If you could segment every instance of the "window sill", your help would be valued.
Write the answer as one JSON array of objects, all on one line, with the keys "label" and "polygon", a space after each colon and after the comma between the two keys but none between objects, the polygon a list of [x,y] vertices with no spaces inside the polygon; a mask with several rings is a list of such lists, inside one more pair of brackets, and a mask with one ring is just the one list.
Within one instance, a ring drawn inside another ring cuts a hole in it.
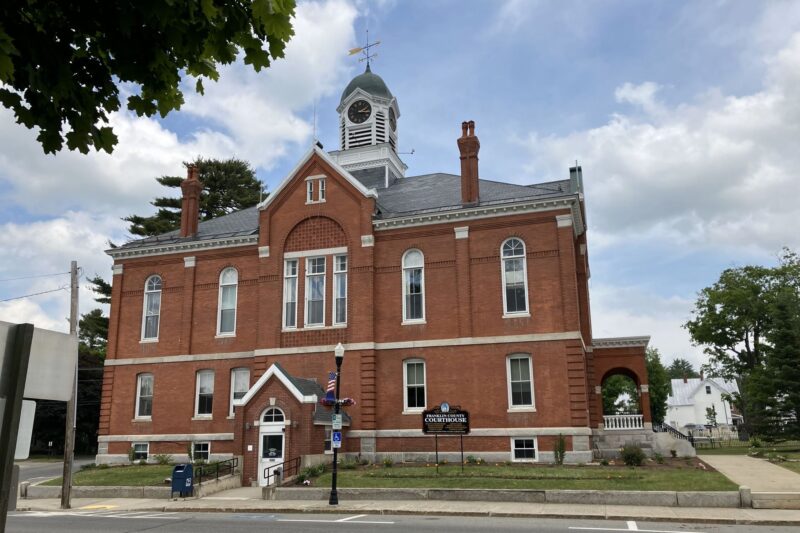
[{"label": "window sill", "polygon": [[226,333],[222,334],[219,334],[215,335],[215,339],[226,339],[235,338],[237,334],[233,333]]},{"label": "window sill", "polygon": [[426,408],[419,408],[417,409],[409,409],[403,410],[401,414],[404,415],[418,415],[423,413],[425,409]]},{"label": "window sill", "polygon": [[346,328],[348,324],[336,324],[338,325],[328,326],[321,325],[317,326],[308,326],[301,328],[282,328],[281,332],[284,333],[294,332],[315,331],[323,330],[342,329]]},{"label": "window sill", "polygon": [[235,419],[235,415],[230,415],[225,418],[229,420],[233,420]]},{"label": "window sill", "polygon": [[403,320],[400,325],[423,325],[427,323],[425,319],[415,319],[411,320]]},{"label": "window sill", "polygon": [[507,410],[508,413],[515,413],[519,412],[524,413],[537,412],[535,407],[533,406],[525,406],[521,407],[512,407]]},{"label": "window sill", "polygon": [[522,318],[528,318],[531,316],[529,312],[528,312],[523,313],[503,314],[503,318],[505,319]]},{"label": "window sill", "polygon": [[155,338],[151,339],[142,339],[140,340],[140,344],[157,343],[158,343],[159,339],[158,338]]},{"label": "window sill", "polygon": [[196,415],[191,418],[192,421],[210,421],[213,419],[212,415]]},{"label": "window sill", "polygon": [[538,462],[538,458],[534,458],[532,459],[512,459],[511,461],[514,463],[534,463]]},{"label": "window sill", "polygon": [[306,201],[306,205],[309,205],[326,203],[326,200],[324,199],[320,200],[318,200]]},{"label": "window sill", "polygon": [[136,417],[131,421],[134,423],[147,423],[152,422],[152,417]]}]

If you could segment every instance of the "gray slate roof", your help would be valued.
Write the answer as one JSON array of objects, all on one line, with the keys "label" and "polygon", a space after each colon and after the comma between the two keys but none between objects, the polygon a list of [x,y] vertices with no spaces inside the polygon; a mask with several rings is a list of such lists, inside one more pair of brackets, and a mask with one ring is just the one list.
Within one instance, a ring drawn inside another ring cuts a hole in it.
[{"label": "gray slate roof", "polygon": [[[460,176],[446,173],[435,173],[424,175],[397,179],[387,188],[377,188],[378,219],[388,219],[419,214],[452,211],[461,209]],[[178,229],[158,236],[140,239],[124,244],[121,248],[129,249],[150,246],[252,235],[258,234],[258,208],[254,206],[215,219],[199,223],[197,236],[181,239]],[[570,193],[570,180],[561,180],[530,185],[519,185],[481,179],[479,184],[480,206],[508,203],[524,200],[563,196]],[[373,181],[376,177],[373,173],[364,173],[363,178]]]},{"label": "gray slate roof", "polygon": [[313,380],[309,379],[296,377],[287,372],[279,363],[273,363],[292,383],[304,396],[316,395],[320,398],[324,396],[325,392],[320,384]]}]

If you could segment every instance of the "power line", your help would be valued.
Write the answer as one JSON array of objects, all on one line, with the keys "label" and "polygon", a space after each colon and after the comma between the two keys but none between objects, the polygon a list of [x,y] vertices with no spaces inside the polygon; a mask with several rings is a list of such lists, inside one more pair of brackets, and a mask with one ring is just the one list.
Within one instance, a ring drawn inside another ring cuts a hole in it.
[{"label": "power line", "polygon": [[25,276],[21,277],[4,279],[0,279],[0,282],[14,281],[21,280],[38,278],[55,276],[64,275],[70,274],[70,272],[60,272],[56,273]]},{"label": "power line", "polygon": [[0,303],[15,300],[26,298],[59,291],[68,289],[68,286],[63,286],[58,288],[45,291],[38,292],[16,297],[9,298],[0,300]]}]

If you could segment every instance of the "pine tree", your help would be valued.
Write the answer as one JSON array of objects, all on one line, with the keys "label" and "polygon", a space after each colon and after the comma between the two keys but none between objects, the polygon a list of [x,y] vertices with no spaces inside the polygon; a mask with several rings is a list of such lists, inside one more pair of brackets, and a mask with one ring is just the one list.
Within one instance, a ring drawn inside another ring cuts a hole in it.
[{"label": "pine tree", "polygon": [[666,368],[667,374],[669,379],[695,378],[699,377],[699,373],[695,369],[691,362],[682,358],[677,358]]},{"label": "pine tree", "polygon": [[[252,168],[246,161],[237,159],[219,160],[198,158],[192,163],[198,167],[199,178],[204,187],[200,201],[200,220],[205,221],[256,205],[262,197],[262,183],[258,181]],[[130,223],[129,232],[134,235],[143,236],[159,235],[180,228],[181,206],[180,185],[184,178],[173,176],[163,176],[155,179],[161,184],[177,191],[175,196],[158,197],[151,204],[159,209],[154,215],[148,216],[131,215],[123,219]],[[185,167],[191,163],[184,163]]]},{"label": "pine tree", "polygon": [[769,391],[773,401],[772,421],[775,433],[792,438],[800,437],[800,379],[800,298],[795,290],[787,287],[777,295],[774,305],[773,318],[774,327],[768,337],[773,347],[767,358],[766,371],[769,377]]},{"label": "pine tree", "polygon": [[671,391],[670,382],[666,370],[660,360],[660,354],[657,348],[653,347],[649,347],[646,352],[646,363],[648,375],[649,394],[651,417],[653,423],[658,424],[663,423],[666,416],[667,406],[667,398]]}]

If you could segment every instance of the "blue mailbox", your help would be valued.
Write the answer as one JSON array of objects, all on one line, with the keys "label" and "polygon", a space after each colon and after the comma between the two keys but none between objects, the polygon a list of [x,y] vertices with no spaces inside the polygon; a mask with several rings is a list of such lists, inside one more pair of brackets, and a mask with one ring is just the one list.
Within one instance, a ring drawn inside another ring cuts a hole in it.
[{"label": "blue mailbox", "polygon": [[180,493],[181,497],[191,496],[193,493],[193,466],[190,464],[180,464],[173,467],[172,478],[171,493],[170,498],[176,492]]}]

